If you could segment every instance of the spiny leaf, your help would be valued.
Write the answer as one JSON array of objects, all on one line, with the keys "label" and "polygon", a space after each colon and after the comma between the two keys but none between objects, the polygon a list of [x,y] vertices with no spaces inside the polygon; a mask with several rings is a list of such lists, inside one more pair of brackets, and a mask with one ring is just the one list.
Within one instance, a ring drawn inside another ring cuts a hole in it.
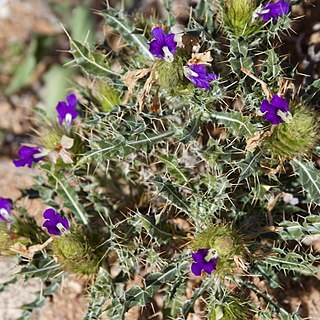
[{"label": "spiny leaf", "polygon": [[[76,165],[80,165],[91,159],[93,157],[101,156],[106,157],[117,156],[121,155],[123,156],[131,153],[138,149],[140,149],[142,145],[146,145],[154,143],[162,140],[173,135],[175,133],[172,131],[166,131],[168,132],[160,133],[157,135],[151,136],[144,139],[139,139],[130,141],[125,139],[124,137],[119,134],[117,138],[111,141],[107,142],[103,142],[103,146],[97,149],[98,150],[93,150],[84,155]],[[95,144],[96,146],[99,145]]]},{"label": "spiny leaf", "polygon": [[103,54],[97,54],[92,51],[94,51],[88,44],[84,45],[72,39],[68,32],[63,28],[65,32],[69,39],[70,45],[70,50],[75,60],[70,63],[75,63],[81,67],[83,71],[91,75],[98,77],[115,76],[119,76],[119,74],[111,70],[108,65],[104,60]]},{"label": "spiny leaf", "polygon": [[306,161],[300,158],[295,158],[290,162],[295,172],[299,177],[299,181],[304,190],[308,193],[310,200],[320,206],[320,175],[318,170],[314,166],[311,162]]},{"label": "spiny leaf", "polygon": [[102,307],[106,300],[110,297],[112,290],[108,273],[104,268],[100,268],[98,272],[96,280],[91,289],[88,309],[86,315],[84,316],[84,320],[95,320],[99,319],[103,311]]},{"label": "spiny leaf", "polygon": [[178,261],[177,263],[170,266],[162,272],[152,273],[145,279],[145,285],[143,288],[136,286],[133,287],[126,292],[124,298],[124,304],[127,310],[134,306],[144,306],[150,302],[154,294],[159,290],[161,286],[173,282],[180,281],[180,276],[178,275],[184,274],[188,271],[189,263],[186,261]]},{"label": "spiny leaf", "polygon": [[302,100],[307,102],[311,105],[316,105],[319,103],[320,99],[320,79],[318,79],[316,80],[306,88],[304,93],[302,96]]},{"label": "spiny leaf", "polygon": [[184,201],[183,197],[175,187],[167,180],[163,179],[160,177],[155,177],[154,180],[160,194],[177,208],[185,212],[188,212],[189,210],[188,204]]},{"label": "spiny leaf", "polygon": [[170,175],[171,176],[176,179],[177,182],[181,184],[189,184],[189,180],[187,177],[188,173],[186,169],[179,166],[178,161],[175,157],[168,155],[166,156],[160,156],[159,159],[161,163],[162,161],[165,165],[166,163],[167,171]]},{"label": "spiny leaf", "polygon": [[299,241],[304,235],[319,234],[320,232],[320,217],[315,215],[311,215],[304,218],[304,222],[302,224],[297,221],[285,221],[279,224],[283,229],[276,232],[285,240],[294,240]]},{"label": "spiny leaf", "polygon": [[252,135],[254,132],[258,130],[250,121],[250,117],[244,115],[240,112],[234,111],[233,110],[229,112],[222,112],[212,111],[208,114],[205,115],[214,120],[216,120],[219,124],[223,124],[226,128],[230,130],[234,136],[241,136],[239,137]]},{"label": "spiny leaf", "polygon": [[151,237],[155,240],[158,245],[165,244],[167,244],[171,239],[172,241],[172,237],[171,233],[169,233],[161,229],[160,228],[159,226],[155,225],[155,220],[154,222],[152,217],[145,216],[138,212],[133,216],[132,220],[127,221],[134,226],[135,226],[137,232],[141,233],[141,229],[143,228],[148,234]]},{"label": "spiny leaf", "polygon": [[257,168],[259,164],[259,158],[260,154],[259,153],[255,154],[251,153],[248,153],[245,159],[241,160],[236,164],[240,171],[239,182],[243,180],[248,178],[248,177],[253,175],[257,175]]},{"label": "spiny leaf", "polygon": [[288,252],[278,248],[272,249],[279,254],[277,256],[265,258],[265,262],[267,264],[286,271],[291,271],[306,275],[314,275],[317,271],[317,267],[313,266],[310,262],[314,262],[317,258],[311,255],[311,254],[303,256],[300,254],[293,252]]},{"label": "spiny leaf", "polygon": [[110,8],[100,13],[106,20],[106,24],[109,25],[119,32],[119,34],[126,42],[134,47],[136,47],[147,57],[152,60],[154,59],[153,55],[149,51],[147,43],[147,39],[141,34],[135,33],[135,27],[134,23],[130,21],[128,17],[126,17],[123,13],[111,8]]},{"label": "spiny leaf", "polygon": [[182,138],[180,140],[181,143],[187,143],[191,141],[196,139],[200,128],[200,118],[198,117],[195,118],[190,120],[188,124],[184,129]]},{"label": "spiny leaf", "polygon": [[201,287],[197,288],[192,294],[192,295],[189,299],[184,302],[181,308],[182,313],[185,319],[187,318],[189,314],[194,312],[194,305],[196,300],[200,297],[201,297],[204,292],[213,285],[212,282],[213,282],[213,278],[209,279],[206,280]]},{"label": "spiny leaf", "polygon": [[272,81],[278,81],[279,76],[280,76],[282,71],[279,58],[274,48],[272,48],[266,52],[267,58],[264,62],[264,64],[263,64],[265,68],[264,72],[262,74],[262,79],[269,83],[272,83]]}]

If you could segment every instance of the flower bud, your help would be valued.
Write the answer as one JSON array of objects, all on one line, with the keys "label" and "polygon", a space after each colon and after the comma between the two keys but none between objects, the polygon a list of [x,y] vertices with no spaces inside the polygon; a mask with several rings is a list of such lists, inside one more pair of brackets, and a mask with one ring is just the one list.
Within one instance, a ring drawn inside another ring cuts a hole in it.
[{"label": "flower bud", "polygon": [[120,103],[120,92],[113,87],[101,80],[100,79],[97,85],[97,91],[95,94],[96,99],[100,102],[102,111],[107,112],[111,110]]},{"label": "flower bud", "polygon": [[227,29],[231,31],[235,37],[242,36],[247,36],[254,33],[259,27],[261,23],[257,22],[253,22],[253,15],[256,8],[255,1],[253,0],[225,0],[221,1],[222,7],[222,18],[223,22]]}]

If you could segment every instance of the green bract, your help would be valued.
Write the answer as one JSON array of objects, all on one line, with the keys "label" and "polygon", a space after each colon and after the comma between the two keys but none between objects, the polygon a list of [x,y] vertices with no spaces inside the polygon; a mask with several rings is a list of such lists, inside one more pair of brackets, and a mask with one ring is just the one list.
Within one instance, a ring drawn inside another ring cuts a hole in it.
[{"label": "green bract", "polygon": [[86,235],[82,229],[78,228],[72,228],[70,232],[65,233],[61,236],[55,237],[52,245],[53,253],[57,256],[58,262],[62,265],[63,269],[73,273],[84,275],[92,275],[98,270],[101,257],[99,253],[101,254],[97,246],[96,239],[93,242],[94,235],[91,235],[92,240],[89,238],[90,236]]},{"label": "green bract", "polygon": [[267,144],[267,149],[268,147],[274,157],[278,157],[283,160],[297,156],[307,155],[310,150],[317,145],[320,137],[318,114],[308,106],[300,102],[300,103],[293,102],[290,106],[292,116],[286,121],[275,127],[271,136],[266,140]]},{"label": "green bract", "polygon": [[220,0],[222,11],[222,20],[226,28],[230,31],[233,36],[237,37],[241,36],[246,37],[251,35],[257,31],[262,23],[259,20],[254,18],[254,12],[256,8],[256,0],[240,0],[242,1],[234,0]]},{"label": "green bract", "polygon": [[170,92],[174,92],[182,85],[183,81],[183,59],[177,54],[176,54],[173,62],[168,62],[164,60],[160,59],[156,61],[155,67],[155,77],[157,82],[160,86],[161,89],[167,90]]}]

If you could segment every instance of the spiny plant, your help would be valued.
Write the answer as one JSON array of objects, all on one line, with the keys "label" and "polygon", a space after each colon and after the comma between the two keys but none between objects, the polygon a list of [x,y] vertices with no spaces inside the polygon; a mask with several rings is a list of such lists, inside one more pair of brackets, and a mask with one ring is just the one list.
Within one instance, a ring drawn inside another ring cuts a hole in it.
[{"label": "spiny plant", "polygon": [[[315,276],[318,256],[302,246],[303,238],[320,232],[320,219],[317,212],[320,201],[320,176],[314,161],[318,155],[319,123],[316,111],[319,80],[297,94],[290,79],[294,74],[294,68],[283,68],[272,40],[291,26],[290,2],[284,0],[259,5],[256,1],[221,0],[214,3],[202,0],[192,11],[188,25],[181,32],[172,33],[175,22],[170,3],[166,1],[167,16],[155,25],[146,18],[127,16],[124,12],[109,8],[98,13],[113,30],[123,44],[117,54],[100,52],[94,44],[77,42],[69,36],[72,59],[69,65],[78,66],[91,83],[88,87],[75,84],[74,92],[56,106],[58,122],[52,123],[42,114],[35,146],[22,146],[15,166],[36,165],[40,173],[31,192],[49,207],[43,215],[49,236],[20,208],[15,207],[19,217],[11,215],[12,203],[7,199],[0,199],[1,228],[5,230],[1,243],[3,253],[19,254],[25,277],[40,277],[47,288],[22,316],[26,319],[30,316],[32,308],[41,305],[44,295],[50,295],[57,289],[64,271],[88,276],[91,281],[88,307],[84,319],[124,319],[131,308],[140,306],[141,317],[151,311],[165,319],[187,319],[190,314],[196,313],[208,319],[300,319],[299,310],[291,314],[279,304],[272,290],[281,287],[283,277]],[[305,102],[305,97],[311,90],[314,94]]]}]

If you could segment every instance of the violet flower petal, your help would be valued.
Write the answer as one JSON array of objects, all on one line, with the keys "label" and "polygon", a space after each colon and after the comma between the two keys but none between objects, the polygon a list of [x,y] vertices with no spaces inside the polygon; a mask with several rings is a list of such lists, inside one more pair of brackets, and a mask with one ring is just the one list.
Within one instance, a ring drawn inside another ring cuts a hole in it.
[{"label": "violet flower petal", "polygon": [[61,233],[59,229],[52,225],[51,221],[48,221],[48,220],[44,222],[42,226],[46,228],[47,228],[48,233],[52,235],[60,235]]},{"label": "violet flower petal", "polygon": [[284,120],[276,114],[270,112],[266,114],[264,118],[265,120],[270,122],[271,124],[276,125],[281,123],[285,121]]},{"label": "violet flower petal", "polygon": [[271,110],[274,108],[269,104],[268,100],[264,99],[262,102],[261,106],[260,107],[260,111],[263,113]]},{"label": "violet flower petal", "polygon": [[203,267],[203,269],[206,273],[211,274],[212,272],[212,271],[216,270],[217,260],[217,258],[215,258],[206,263]]},{"label": "violet flower petal", "polygon": [[279,97],[276,93],[271,100],[270,103],[270,104],[277,107],[279,109],[284,112],[289,112],[290,110],[288,105],[286,101],[286,99]]},{"label": "violet flower petal", "polygon": [[159,42],[160,43],[164,43],[165,41],[165,37],[166,35],[161,27],[155,27],[157,28],[153,28],[151,32],[153,38]]},{"label": "violet flower petal", "polygon": [[162,50],[162,46],[160,45],[159,44],[156,40],[154,40],[149,43],[150,48],[149,49],[150,53],[151,53],[158,58],[163,58],[164,56],[164,52]]},{"label": "violet flower petal", "polygon": [[70,94],[68,95],[67,95],[66,99],[68,103],[68,106],[71,108],[75,108],[78,102],[77,98],[76,98],[75,94]]},{"label": "violet flower petal", "polygon": [[274,3],[269,3],[263,6],[261,10],[261,13],[258,13],[258,16],[264,20],[266,22],[267,22],[271,19],[275,20],[280,16],[282,16],[289,13],[290,7],[290,3],[283,0],[279,0],[278,2]]},{"label": "violet flower petal", "polygon": [[0,208],[3,208],[7,210],[8,212],[11,211],[12,207],[10,200],[6,198],[0,198]]},{"label": "violet flower petal", "polygon": [[201,275],[202,267],[200,264],[196,263],[192,263],[191,268],[192,273],[197,276],[200,276]]},{"label": "violet flower petal", "polygon": [[218,78],[217,74],[211,73],[212,74],[207,74],[206,67],[207,66],[199,64],[197,65],[192,65],[184,68],[184,73],[187,79],[199,88],[202,88],[207,90],[210,89],[210,81],[211,81]]},{"label": "violet flower petal", "polygon": [[198,251],[194,253],[192,253],[192,258],[197,262],[199,262],[204,261],[204,257],[205,257],[209,250],[210,249],[198,249]]},{"label": "violet flower petal", "polygon": [[49,208],[45,210],[43,214],[44,219],[49,219],[47,220],[53,219],[56,214],[55,210],[53,208]]}]

